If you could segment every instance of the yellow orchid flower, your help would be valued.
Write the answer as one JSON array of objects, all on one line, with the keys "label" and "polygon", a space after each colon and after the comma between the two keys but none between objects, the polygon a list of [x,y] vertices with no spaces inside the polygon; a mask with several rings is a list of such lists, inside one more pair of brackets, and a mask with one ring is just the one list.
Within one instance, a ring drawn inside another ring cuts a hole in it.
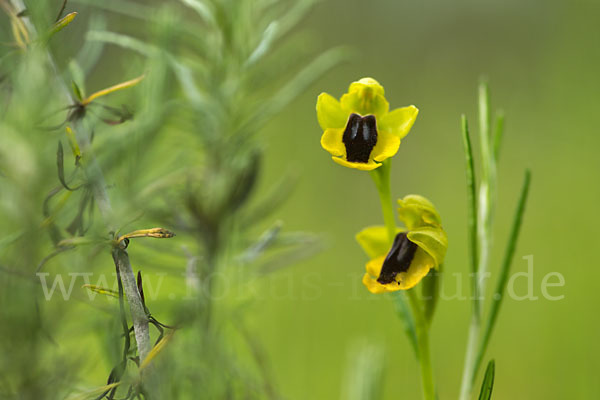
[{"label": "yellow orchid flower", "polygon": [[399,205],[398,212],[399,218],[405,225],[406,229],[397,229],[397,233],[390,249],[388,232],[385,226],[377,226],[367,227],[356,235],[356,239],[363,249],[371,259],[366,265],[366,271],[362,281],[371,293],[380,293],[410,289],[419,283],[429,272],[433,268],[438,269],[443,262],[447,248],[447,236],[441,225],[441,219],[432,203],[424,197],[416,195],[409,195],[398,201]]},{"label": "yellow orchid flower", "polygon": [[407,135],[416,120],[418,109],[414,106],[410,106],[396,109],[390,112],[388,102],[384,96],[384,89],[374,78],[363,78],[349,85],[349,91],[343,95],[339,101],[327,93],[321,93],[318,98],[316,107],[318,121],[324,132],[321,138],[321,146],[330,153],[334,161],[341,165],[362,170],[372,170],[381,166],[382,161],[395,155],[399,148],[401,139]]}]

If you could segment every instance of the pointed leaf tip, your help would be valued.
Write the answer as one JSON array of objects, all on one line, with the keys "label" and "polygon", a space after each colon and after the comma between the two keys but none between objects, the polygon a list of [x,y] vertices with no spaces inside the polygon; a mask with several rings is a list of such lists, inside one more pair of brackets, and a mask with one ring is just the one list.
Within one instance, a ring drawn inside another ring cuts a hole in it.
[{"label": "pointed leaf tip", "polygon": [[489,362],[486,370],[479,397],[479,400],[489,400],[491,399],[494,382],[495,370],[495,362],[492,358]]}]

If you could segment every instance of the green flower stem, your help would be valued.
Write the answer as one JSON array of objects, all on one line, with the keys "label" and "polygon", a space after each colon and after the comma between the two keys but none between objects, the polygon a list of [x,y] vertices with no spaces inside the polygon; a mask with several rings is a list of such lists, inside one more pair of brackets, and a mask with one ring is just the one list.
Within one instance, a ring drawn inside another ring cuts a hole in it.
[{"label": "green flower stem", "polygon": [[382,209],[385,225],[388,231],[389,242],[392,243],[396,234],[396,223],[391,194],[390,181],[391,159],[387,159],[382,164],[382,166],[372,171],[371,175],[378,191]]},{"label": "green flower stem", "polygon": [[435,386],[433,377],[433,373],[430,354],[429,341],[429,325],[426,320],[421,302],[414,288],[406,291],[410,304],[415,322],[415,325],[417,338],[419,361],[420,365],[424,400],[435,400]]},{"label": "green flower stem", "polygon": [[[435,400],[435,390],[429,345],[429,325],[427,322],[422,304],[415,290],[412,289],[405,291],[409,301],[416,334],[418,360],[420,364],[424,400]],[[386,228],[387,228],[390,245],[393,241],[396,234],[396,223],[391,194],[390,181],[391,159],[384,161],[382,166],[372,171],[371,175],[377,188],[379,196]],[[405,301],[403,295],[401,301]]]}]

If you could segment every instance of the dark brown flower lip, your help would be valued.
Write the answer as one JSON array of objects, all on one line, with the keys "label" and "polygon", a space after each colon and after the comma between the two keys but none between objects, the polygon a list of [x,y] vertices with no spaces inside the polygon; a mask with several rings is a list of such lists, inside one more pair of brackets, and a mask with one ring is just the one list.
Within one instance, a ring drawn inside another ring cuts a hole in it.
[{"label": "dark brown flower lip", "polygon": [[376,119],[374,115],[367,115],[363,117],[353,112],[349,117],[342,139],[346,149],[346,158],[348,162],[368,163],[371,153],[377,142],[378,137]]},{"label": "dark brown flower lip", "polygon": [[388,284],[394,282],[397,275],[402,272],[406,272],[409,268],[411,264],[418,246],[407,238],[407,232],[401,232],[396,235],[391,249],[385,259],[379,276],[377,282],[384,284]]}]

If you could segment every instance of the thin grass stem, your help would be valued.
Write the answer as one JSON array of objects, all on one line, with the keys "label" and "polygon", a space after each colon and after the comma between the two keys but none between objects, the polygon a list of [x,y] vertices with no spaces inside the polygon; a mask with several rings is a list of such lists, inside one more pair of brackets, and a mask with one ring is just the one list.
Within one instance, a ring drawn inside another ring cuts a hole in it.
[{"label": "thin grass stem", "polygon": [[512,227],[509,238],[495,291],[492,297],[490,308],[483,332],[482,338],[474,364],[471,380],[474,382],[478,371],[480,367],[488,345],[497,319],[499,310],[503,300],[507,282],[519,235],[526,204],[528,196],[531,178],[531,174],[529,170],[526,170],[524,180],[519,200],[513,221]]},{"label": "thin grass stem", "polygon": [[467,342],[467,346],[459,399],[468,400],[473,389],[472,382],[473,369],[475,365],[476,354],[481,332],[481,303],[485,297],[485,279],[488,274],[489,263],[492,241],[493,214],[495,206],[496,188],[496,168],[493,150],[491,146],[491,139],[490,96],[487,82],[482,82],[479,86],[479,137],[481,153],[481,180],[477,208],[477,247],[478,255],[475,272],[475,281],[477,287],[472,294],[473,307]]},{"label": "thin grass stem", "polygon": [[496,124],[493,137],[493,150],[494,158],[496,162],[499,160],[500,151],[503,137],[504,129],[504,125],[505,119],[504,114],[501,110],[496,117]]}]

